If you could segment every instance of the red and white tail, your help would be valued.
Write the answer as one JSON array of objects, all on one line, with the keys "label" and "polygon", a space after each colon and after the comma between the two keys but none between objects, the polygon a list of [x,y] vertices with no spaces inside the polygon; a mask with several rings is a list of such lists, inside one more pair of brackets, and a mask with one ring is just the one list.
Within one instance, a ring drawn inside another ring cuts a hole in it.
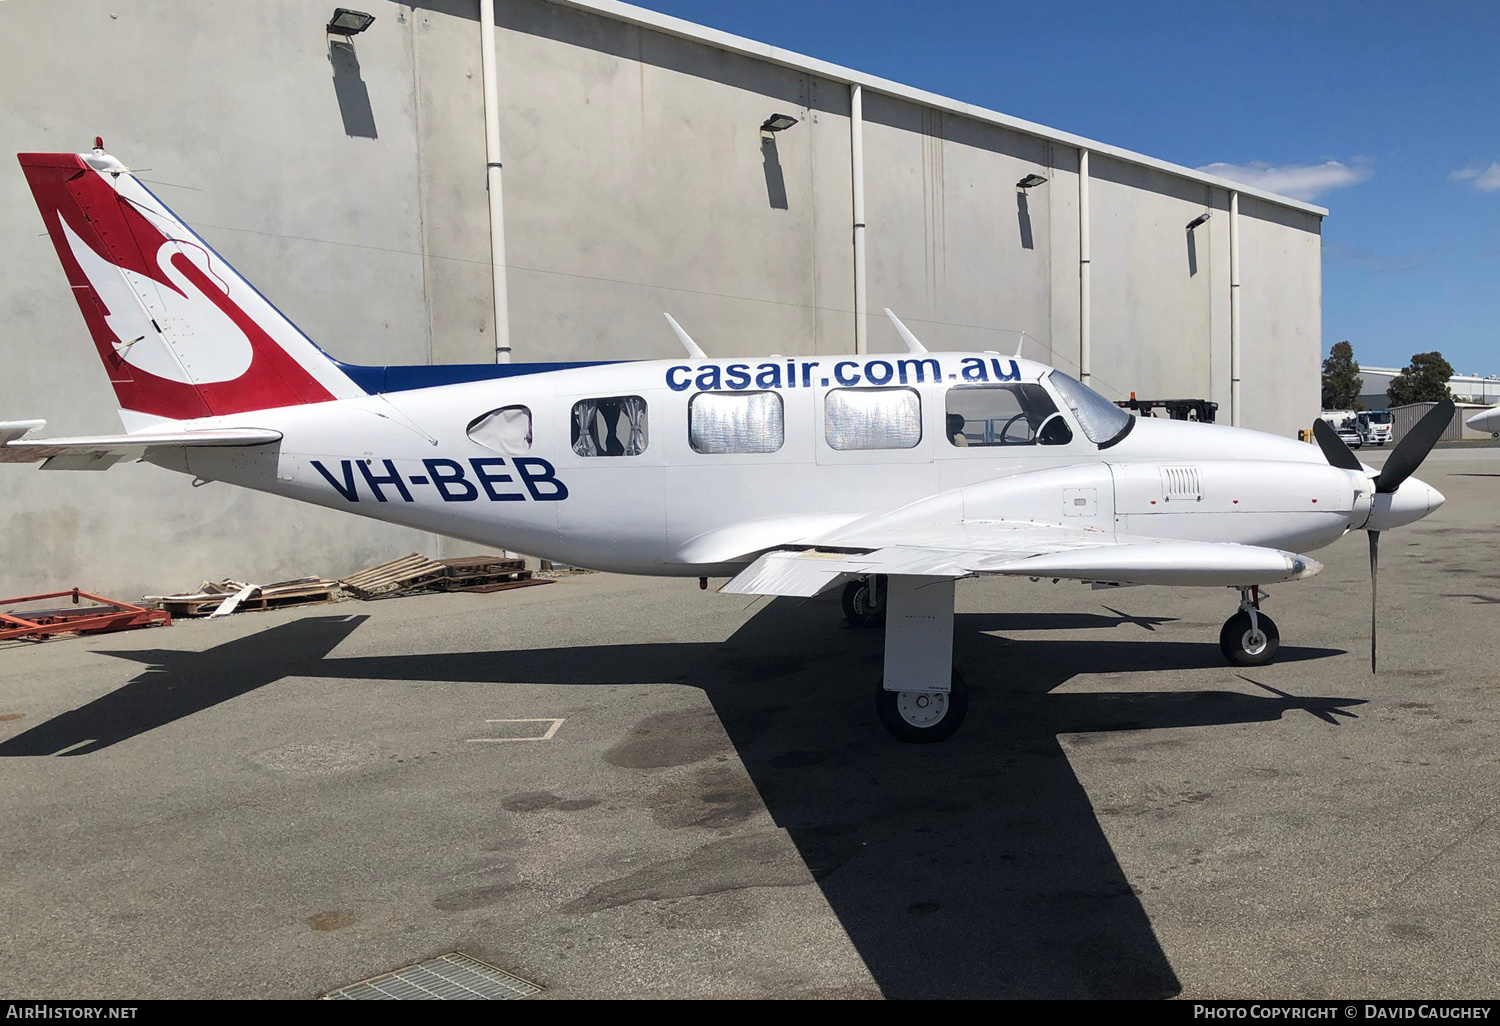
[{"label": "red and white tail", "polygon": [[159,419],[186,420],[365,395],[349,377],[102,147],[90,154],[26,153],[17,155],[113,387],[128,431],[147,427]]}]

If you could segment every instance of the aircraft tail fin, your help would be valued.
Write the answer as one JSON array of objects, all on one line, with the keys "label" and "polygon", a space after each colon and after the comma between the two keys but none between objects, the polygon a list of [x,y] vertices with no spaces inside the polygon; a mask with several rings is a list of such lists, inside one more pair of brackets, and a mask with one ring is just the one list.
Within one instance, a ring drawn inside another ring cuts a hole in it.
[{"label": "aircraft tail fin", "polygon": [[127,430],[139,430],[162,420],[186,420],[365,395],[343,370],[261,295],[97,142],[93,153],[22,153],[17,156],[116,395]]}]

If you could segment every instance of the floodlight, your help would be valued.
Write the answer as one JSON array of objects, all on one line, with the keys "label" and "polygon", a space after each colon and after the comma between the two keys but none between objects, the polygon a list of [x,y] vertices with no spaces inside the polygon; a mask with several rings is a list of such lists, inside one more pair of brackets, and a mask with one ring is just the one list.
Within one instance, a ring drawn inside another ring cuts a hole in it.
[{"label": "floodlight", "polygon": [[368,13],[340,7],[336,9],[332,18],[326,27],[326,32],[342,35],[347,37],[362,33],[375,20],[374,16]]},{"label": "floodlight", "polygon": [[1186,225],[1186,230],[1190,232],[1206,223],[1211,218],[1211,211],[1205,211]]},{"label": "floodlight", "polygon": [[773,133],[780,132],[797,124],[799,119],[793,116],[779,113],[774,114],[764,121],[760,127],[761,131]]},{"label": "floodlight", "polygon": [[1027,175],[1017,183],[1017,187],[1023,191],[1045,184],[1048,180],[1047,178],[1035,173]]}]

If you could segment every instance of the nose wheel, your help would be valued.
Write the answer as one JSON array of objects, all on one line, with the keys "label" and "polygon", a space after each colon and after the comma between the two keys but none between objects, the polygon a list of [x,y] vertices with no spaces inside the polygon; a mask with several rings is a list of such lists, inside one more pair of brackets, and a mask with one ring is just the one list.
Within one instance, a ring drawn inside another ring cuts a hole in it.
[{"label": "nose wheel", "polygon": [[1241,608],[1224,623],[1219,640],[1222,653],[1230,663],[1239,666],[1264,666],[1273,661],[1279,647],[1279,632],[1273,620],[1258,609],[1260,595],[1258,588],[1242,589]]},{"label": "nose wheel", "polygon": [[881,686],[876,695],[877,710],[882,723],[895,738],[908,743],[932,743],[944,741],[955,733],[962,724],[967,710],[967,691],[963,680],[955,667],[951,674],[951,690],[945,693],[894,691]]}]

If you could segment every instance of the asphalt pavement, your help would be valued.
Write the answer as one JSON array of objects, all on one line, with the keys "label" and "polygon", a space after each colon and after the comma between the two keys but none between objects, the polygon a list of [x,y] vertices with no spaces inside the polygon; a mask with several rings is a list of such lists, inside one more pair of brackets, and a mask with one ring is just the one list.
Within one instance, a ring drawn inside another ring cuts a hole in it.
[{"label": "asphalt pavement", "polygon": [[1281,626],[1280,660],[1251,672],[1225,665],[1215,639],[1237,601],[1231,590],[1116,589],[992,579],[959,583],[955,657],[972,690],[967,724],[945,745],[905,746],[887,737],[873,711],[882,655],[879,631],[843,629],[835,601],[754,600],[698,590],[696,582],[579,574],[543,587],[486,595],[439,595],[180,622],[170,628],[0,648],[0,989],[4,997],[308,997],[449,951],[460,950],[542,985],[542,997],[1471,997],[1500,995],[1500,756],[1497,747],[1500,569],[1490,564],[1500,510],[1500,448],[1438,449],[1420,474],[1449,498],[1427,521],[1384,535],[1381,551],[1379,674],[1370,674],[1368,554],[1358,535],[1319,551],[1323,575],[1276,588],[1264,608]]}]

